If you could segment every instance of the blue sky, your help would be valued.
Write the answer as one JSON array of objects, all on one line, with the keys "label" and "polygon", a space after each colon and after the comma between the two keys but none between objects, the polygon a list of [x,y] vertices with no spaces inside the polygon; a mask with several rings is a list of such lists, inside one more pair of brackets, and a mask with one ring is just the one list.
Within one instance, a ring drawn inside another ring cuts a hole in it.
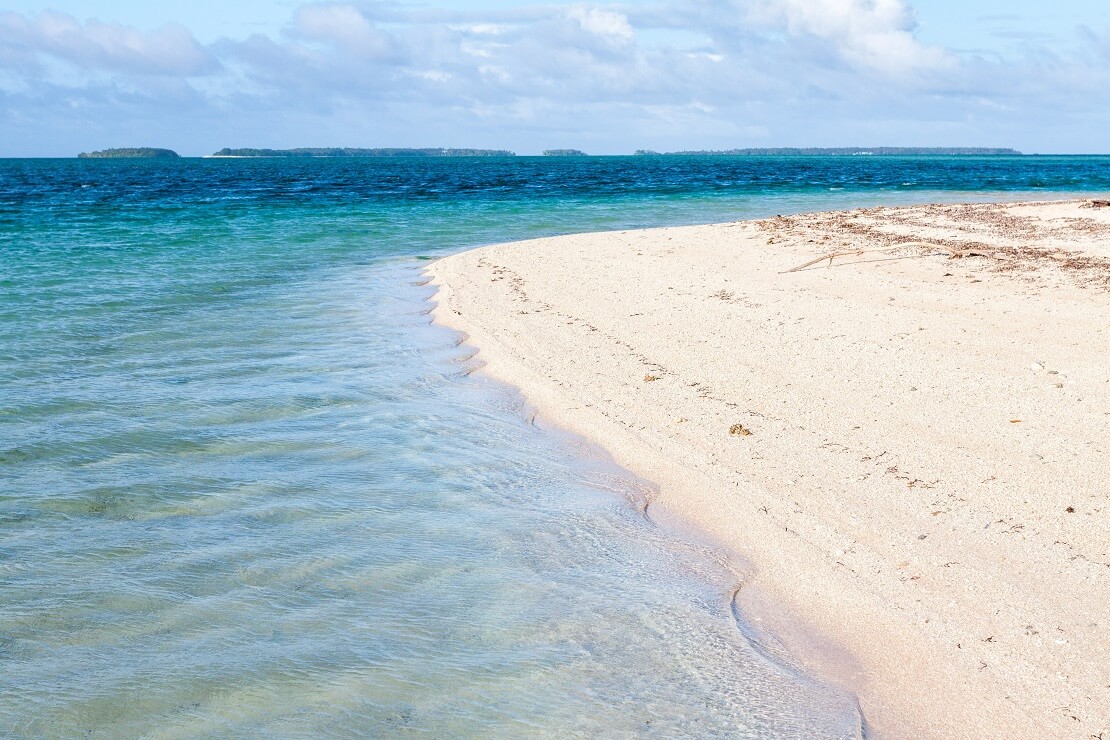
[{"label": "blue sky", "polygon": [[66,156],[91,148],[132,145],[168,146],[186,154],[205,154],[225,146],[462,146],[508,148],[531,154],[546,148],[575,147],[596,153],[758,146],[936,145],[1009,146],[1032,152],[1110,152],[1110,24],[1103,1],[1084,0],[988,2],[941,0],[642,0],[567,3],[524,0],[374,0],[342,2],[267,0],[118,1],[113,2],[0,0],[0,156]]}]

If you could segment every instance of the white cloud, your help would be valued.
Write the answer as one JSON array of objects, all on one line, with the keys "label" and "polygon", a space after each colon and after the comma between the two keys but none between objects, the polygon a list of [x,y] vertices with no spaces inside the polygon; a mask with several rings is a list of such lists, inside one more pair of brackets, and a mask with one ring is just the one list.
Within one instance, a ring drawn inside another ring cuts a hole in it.
[{"label": "white cloud", "polygon": [[633,40],[635,34],[626,15],[618,12],[582,5],[575,5],[567,11],[567,16],[578,23],[582,29],[590,33],[622,42],[629,42]]},{"label": "white cloud", "polygon": [[496,36],[504,34],[511,30],[512,26],[506,24],[486,23],[473,23],[469,24],[460,24],[456,25],[448,24],[447,28],[452,31],[476,35],[491,36]]},{"label": "white cloud", "polygon": [[807,35],[831,42],[845,59],[861,67],[898,74],[944,67],[953,61],[951,56],[942,49],[923,45],[912,35],[917,23],[913,9],[905,0],[759,0],[750,6],[750,17],[757,23],[779,25],[792,35]]},{"label": "white cloud", "polygon": [[357,56],[369,58],[387,58],[395,52],[390,36],[376,27],[354,6],[342,4],[304,6],[297,10],[294,21],[294,35],[316,41],[330,42]]},{"label": "white cloud", "polygon": [[33,18],[12,12],[0,12],[0,57],[20,55],[27,61],[48,57],[65,61],[81,67],[109,70],[135,75],[195,76],[216,72],[220,66],[216,59],[195,40],[188,30],[177,24],[167,24],[156,30],[145,32],[131,27],[92,20],[82,23],[69,15],[45,10]]}]

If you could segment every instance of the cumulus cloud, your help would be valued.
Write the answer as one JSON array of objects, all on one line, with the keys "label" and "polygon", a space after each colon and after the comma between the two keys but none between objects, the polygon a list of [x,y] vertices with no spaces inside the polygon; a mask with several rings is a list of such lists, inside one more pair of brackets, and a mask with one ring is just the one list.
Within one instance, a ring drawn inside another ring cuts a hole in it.
[{"label": "cumulus cloud", "polygon": [[828,41],[847,60],[861,67],[901,74],[922,69],[932,69],[949,65],[953,60],[950,54],[942,49],[921,44],[912,34],[917,24],[914,9],[904,0],[759,0],[750,6],[749,13],[754,22],[782,26],[790,35],[814,37]]},{"label": "cumulus cloud", "polygon": [[578,23],[583,30],[601,37],[621,42],[631,42],[634,37],[634,31],[628,20],[627,16],[618,12],[582,5],[575,5],[567,12],[567,16]]},{"label": "cumulus cloud", "polygon": [[396,54],[393,38],[378,28],[354,6],[341,4],[303,6],[297,10],[294,19],[292,34],[305,39],[330,43],[356,56],[368,59],[384,59]]},{"label": "cumulus cloud", "polygon": [[196,41],[187,29],[177,24],[169,23],[154,31],[146,32],[128,26],[91,20],[83,23],[68,15],[52,11],[43,11],[33,18],[12,12],[0,12],[0,59],[17,57],[25,61],[39,60],[44,57],[65,61],[83,68],[94,68],[136,75],[193,76],[216,72],[220,66],[216,59]]}]

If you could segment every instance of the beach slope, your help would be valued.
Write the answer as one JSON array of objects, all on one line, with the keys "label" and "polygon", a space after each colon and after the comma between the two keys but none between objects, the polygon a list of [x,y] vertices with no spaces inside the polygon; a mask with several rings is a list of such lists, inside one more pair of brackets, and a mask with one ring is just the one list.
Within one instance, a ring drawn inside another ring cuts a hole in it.
[{"label": "beach slope", "polygon": [[439,292],[436,319],[467,334],[489,373],[521,388],[545,419],[595,440],[625,466],[659,486],[650,508],[658,516],[696,527],[749,561],[737,605],[771,650],[857,692],[870,730],[883,737],[1095,737],[1110,730],[1110,233],[1110,208],[1072,200],[1055,203],[925,206],[804,215],[718,225],[578,235],[486,247],[439,260],[429,268]]}]

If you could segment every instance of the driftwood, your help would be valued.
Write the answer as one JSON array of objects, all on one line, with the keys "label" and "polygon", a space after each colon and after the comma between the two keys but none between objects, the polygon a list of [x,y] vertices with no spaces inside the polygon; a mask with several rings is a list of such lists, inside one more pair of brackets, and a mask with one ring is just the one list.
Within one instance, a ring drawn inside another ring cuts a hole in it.
[{"label": "driftwood", "polygon": [[985,253],[974,249],[957,249],[941,244],[917,241],[899,243],[881,247],[866,249],[853,249],[831,252],[779,273],[784,274],[795,272],[827,260],[830,266],[834,257],[847,256],[858,256],[863,254],[872,253],[888,252],[905,248],[923,248],[941,250],[947,253],[952,258],[971,256],[990,256]]}]

